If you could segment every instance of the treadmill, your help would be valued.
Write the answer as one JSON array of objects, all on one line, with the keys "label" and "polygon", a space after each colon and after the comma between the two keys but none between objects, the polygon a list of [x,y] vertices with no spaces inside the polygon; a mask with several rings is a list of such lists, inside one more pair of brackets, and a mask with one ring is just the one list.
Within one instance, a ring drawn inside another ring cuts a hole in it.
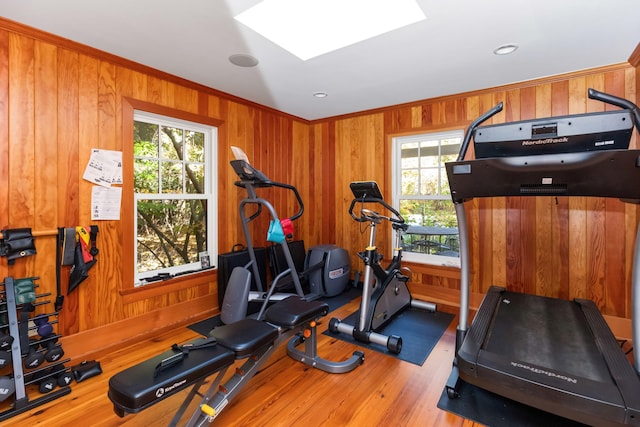
[{"label": "treadmill", "polygon": [[[628,149],[633,128],[640,129],[640,109],[630,101],[590,89],[588,97],[622,108],[611,111],[540,119],[493,125],[479,126],[502,109],[502,102],[474,121],[467,130],[457,160],[445,164],[460,231],[461,282],[459,322],[456,337],[456,353],[451,374],[445,389],[449,399],[457,398],[462,381],[537,409],[589,425],[606,426],[640,426],[640,349],[634,352],[634,365],[630,363],[595,304],[585,299],[565,300],[510,291],[493,285],[486,294],[472,323],[468,327],[470,278],[469,241],[464,204],[477,197],[514,196],[588,196],[618,198],[629,203],[640,204],[640,149]],[[632,277],[632,324],[634,344],[640,346],[640,228],[634,253]],[[463,160],[473,136],[476,159]]]}]

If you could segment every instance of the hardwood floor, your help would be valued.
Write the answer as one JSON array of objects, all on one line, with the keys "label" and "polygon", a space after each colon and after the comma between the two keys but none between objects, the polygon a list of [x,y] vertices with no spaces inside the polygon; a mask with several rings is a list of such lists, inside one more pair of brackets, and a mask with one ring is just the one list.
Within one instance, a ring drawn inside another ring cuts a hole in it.
[{"label": "hardwood floor", "polygon": [[[454,350],[456,317],[422,366],[417,366],[373,351],[365,350],[365,363],[352,372],[344,374],[330,374],[310,368],[289,358],[283,344],[257,374],[215,420],[214,426],[460,426],[476,426],[477,424],[438,409],[436,405],[450,371]],[[51,426],[167,426],[189,389],[167,399],[139,413],[120,418],[115,414],[107,394],[109,378],[123,369],[169,349],[171,344],[184,342],[199,335],[186,328],[180,328],[157,335],[154,339],[117,351],[95,355],[103,367],[103,374],[78,384],[74,383],[70,394],[7,420],[1,425],[8,426],[43,425]],[[326,328],[330,316],[345,317],[357,308],[358,298],[324,318],[318,329],[318,353],[323,357],[334,360],[343,360],[360,347],[321,334]],[[453,308],[440,306],[440,310],[455,312]],[[38,392],[34,390],[28,396],[37,396]]]}]

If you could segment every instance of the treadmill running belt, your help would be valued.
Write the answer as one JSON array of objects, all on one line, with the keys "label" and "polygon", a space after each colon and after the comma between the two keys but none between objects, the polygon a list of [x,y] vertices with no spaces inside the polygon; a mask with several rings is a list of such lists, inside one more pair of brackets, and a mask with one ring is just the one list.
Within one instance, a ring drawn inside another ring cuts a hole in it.
[{"label": "treadmill running belt", "polygon": [[[606,426],[619,426],[624,425],[640,427],[640,380],[593,301],[582,299],[568,301],[508,291],[504,288],[492,286],[488,291],[458,352],[455,374],[463,381],[496,394],[557,415],[591,425]],[[449,385],[456,379],[450,378]]]},{"label": "treadmill running belt", "polygon": [[487,339],[483,348],[491,352],[513,360],[517,360],[539,366],[550,367],[565,373],[601,382],[611,382],[610,375],[605,362],[597,346],[591,331],[578,304],[572,301],[509,292],[505,292],[498,305]]}]

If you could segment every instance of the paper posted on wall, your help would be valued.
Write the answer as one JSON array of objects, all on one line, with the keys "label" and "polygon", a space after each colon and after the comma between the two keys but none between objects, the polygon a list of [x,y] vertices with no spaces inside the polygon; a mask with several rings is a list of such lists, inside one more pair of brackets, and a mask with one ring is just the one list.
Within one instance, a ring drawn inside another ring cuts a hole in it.
[{"label": "paper posted on wall", "polygon": [[91,209],[91,220],[120,220],[120,212],[122,192],[122,187],[113,187],[93,186],[92,190]]},{"label": "paper posted on wall", "polygon": [[90,158],[83,175],[83,179],[105,187],[109,187],[113,184],[122,184],[122,151],[98,149],[92,149]]}]

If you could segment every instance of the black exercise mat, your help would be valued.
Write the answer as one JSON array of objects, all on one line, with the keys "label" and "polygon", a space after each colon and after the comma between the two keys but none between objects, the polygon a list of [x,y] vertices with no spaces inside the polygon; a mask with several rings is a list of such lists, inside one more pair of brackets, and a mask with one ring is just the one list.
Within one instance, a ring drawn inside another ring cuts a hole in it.
[{"label": "black exercise mat", "polygon": [[[361,291],[354,287],[348,287],[344,292],[336,296],[320,298],[325,302],[329,305],[329,312],[334,311],[359,296]],[[206,337],[210,331],[215,327],[222,325],[219,314],[188,326],[188,328]]]},{"label": "black exercise mat", "polygon": [[326,302],[329,306],[329,313],[341,307],[347,303],[360,296],[361,296],[361,289],[351,286],[349,286],[345,291],[338,295],[331,297],[324,297],[319,300]]},{"label": "black exercise mat", "polygon": [[[385,346],[373,343],[362,343],[356,340],[350,335],[342,333],[332,333],[327,330],[324,334],[358,345],[371,350],[377,351],[402,360],[421,366],[443,334],[454,317],[453,314],[442,312],[429,312],[410,307],[397,315],[383,328],[378,332],[385,335],[396,335],[402,337],[402,348],[400,354],[390,353]],[[359,310],[342,321],[354,326],[357,322]]]},{"label": "black exercise mat", "polygon": [[583,424],[530,407],[487,391],[460,380],[459,397],[453,399],[449,398],[445,388],[436,407],[464,418],[492,427],[512,426],[525,427],[584,427]]}]

